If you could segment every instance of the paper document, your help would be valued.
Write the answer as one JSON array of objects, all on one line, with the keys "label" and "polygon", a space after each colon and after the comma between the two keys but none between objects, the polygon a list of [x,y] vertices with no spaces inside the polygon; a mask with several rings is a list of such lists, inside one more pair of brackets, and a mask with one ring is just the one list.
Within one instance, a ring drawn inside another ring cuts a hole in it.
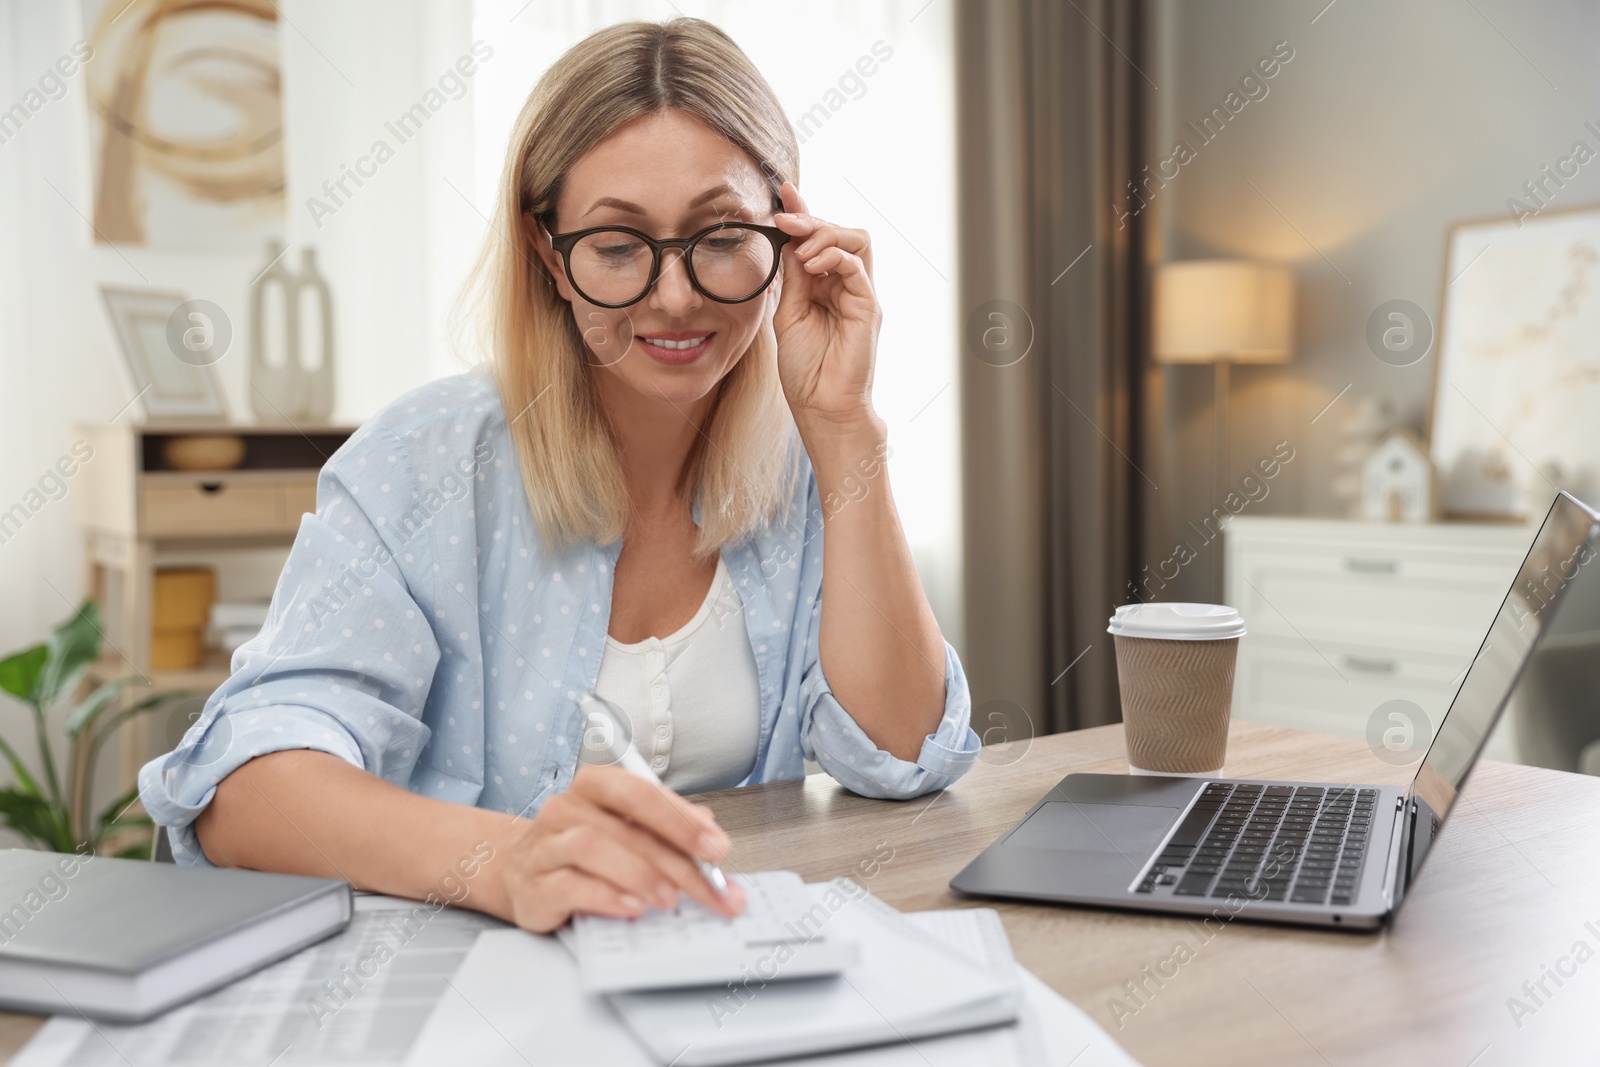
[{"label": "paper document", "polygon": [[[572,957],[554,938],[532,935],[471,912],[446,909],[434,913],[414,902],[362,895],[348,930],[216,993],[139,1026],[116,1026],[60,1017],[49,1021],[12,1062],[13,1067],[149,1067],[166,1064],[218,1067],[320,1067],[333,1064],[423,1067],[462,1063],[524,1067],[528,1064],[652,1067],[653,1063],[602,997],[579,991]],[[992,974],[1011,970],[1020,982],[1024,1009],[1016,1025],[783,1063],[815,1063],[835,1067],[1062,1067],[1138,1067],[1087,1015],[1012,962],[1002,929],[985,908],[900,916]]]},{"label": "paper document", "polygon": [[[1035,1057],[1055,1067],[1068,1064],[1072,1067],[1139,1067],[1138,1062],[1082,1010],[1056,993],[1026,969],[1016,966],[1024,999],[1024,1012],[1014,1035],[1019,1057]],[[979,963],[991,966],[997,952],[992,933],[979,917],[999,919],[990,909],[955,909],[906,914],[906,918]],[[1002,942],[1007,961],[1010,957],[1009,942]]]},{"label": "paper document", "polygon": [[155,1067],[172,1064],[205,1067],[303,1067],[326,1064],[401,1065],[442,993],[481,931],[505,925],[476,913],[383,897],[357,897],[356,914],[343,932],[218,991],[141,1025],[121,1026],[59,1016],[47,1023],[12,1063],[12,1067]]},{"label": "paper document", "polygon": [[[560,1065],[604,1064],[608,1067],[659,1067],[627,1030],[604,996],[584,993],[576,984],[576,967],[569,953],[555,939],[512,930],[484,932],[463,964],[412,1051],[408,1067],[428,1067],[443,1063],[470,1063],[478,1067],[525,1067],[528,1063]],[[1139,1067],[1090,1017],[1013,962],[1008,944],[992,910],[966,909],[899,916],[991,973],[1010,970],[1021,989],[1023,1008],[1018,1024],[808,1058],[777,1061],[790,1067],[804,1063],[840,1067],[1059,1067]]]}]

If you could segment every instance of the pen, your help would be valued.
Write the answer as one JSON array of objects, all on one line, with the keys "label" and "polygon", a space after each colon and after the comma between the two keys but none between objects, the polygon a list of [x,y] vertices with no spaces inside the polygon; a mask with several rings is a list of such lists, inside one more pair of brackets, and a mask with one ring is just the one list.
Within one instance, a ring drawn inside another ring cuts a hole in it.
[{"label": "pen", "polygon": [[[600,730],[602,736],[609,734],[609,744],[590,755],[590,732],[586,730],[580,758],[582,762],[599,763],[610,762],[642,779],[659,785],[663,784],[645,759],[633,744],[629,720],[606,700],[591,692],[583,694],[578,700],[580,706],[586,704],[597,705],[609,729]],[[699,857],[692,857],[702,876],[718,896],[725,896],[729,888],[727,878],[719,866]],[[588,709],[586,715],[597,714],[594,710]]]},{"label": "pen", "polygon": [[[659,785],[661,782],[647,762],[630,741],[617,763],[623,769],[641,778]],[[693,857],[702,876],[719,896],[727,895],[728,887],[726,876],[717,865],[698,857]]]}]

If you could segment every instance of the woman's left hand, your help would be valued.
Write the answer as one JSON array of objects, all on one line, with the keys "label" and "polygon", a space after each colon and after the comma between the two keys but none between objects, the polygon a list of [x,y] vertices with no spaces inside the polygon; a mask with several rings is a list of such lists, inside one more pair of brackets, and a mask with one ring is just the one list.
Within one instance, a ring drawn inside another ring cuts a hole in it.
[{"label": "woman's left hand", "polygon": [[788,403],[802,432],[819,422],[846,429],[872,422],[871,387],[877,338],[882,316],[871,277],[871,251],[867,231],[837,226],[806,213],[806,204],[792,183],[785,181],[780,192],[786,211],[776,216],[776,225],[793,238],[782,250],[782,291],[773,321],[778,348],[779,374]]}]

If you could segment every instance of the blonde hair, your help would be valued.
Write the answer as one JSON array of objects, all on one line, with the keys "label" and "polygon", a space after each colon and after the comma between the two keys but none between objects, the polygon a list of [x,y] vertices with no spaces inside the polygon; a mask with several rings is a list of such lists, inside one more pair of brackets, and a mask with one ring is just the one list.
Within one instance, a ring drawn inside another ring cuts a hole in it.
[{"label": "blonde hair", "polygon": [[[661,23],[630,21],[598,31],[569,49],[539,80],[517,118],[499,188],[496,218],[466,293],[489,352],[535,524],[546,546],[559,550],[578,542],[610,543],[624,536],[630,505],[616,442],[599,404],[589,350],[567,302],[562,299],[528,242],[521,216],[529,213],[553,232],[555,208],[567,175],[582,154],[627,122],[669,108],[679,109],[709,126],[758,163],[775,193],[783,180],[798,181],[798,151],[793,132],[771,88],[738,46],[718,28],[700,19],[680,17]],[[677,489],[701,505],[695,554],[703,557],[747,538],[781,517],[792,494],[798,452],[794,427],[777,375],[776,340],[769,316],[744,354],[719,384],[706,422],[687,460]]]}]

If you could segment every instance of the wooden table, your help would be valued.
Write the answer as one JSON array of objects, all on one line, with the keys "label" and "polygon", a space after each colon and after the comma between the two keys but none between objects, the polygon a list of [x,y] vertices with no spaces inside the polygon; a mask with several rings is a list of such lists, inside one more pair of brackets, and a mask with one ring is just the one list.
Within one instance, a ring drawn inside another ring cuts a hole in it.
[{"label": "wooden table", "polygon": [[[1198,922],[1183,918],[972,900],[953,894],[947,881],[1029,809],[1060,777],[1073,772],[1126,773],[1122,728],[1118,725],[1047,737],[996,748],[946,794],[895,805],[860,799],[822,777],[717,794],[708,801],[736,843],[732,863],[743,870],[795,869],[811,881],[848,874],[901,910],[994,905],[1002,916],[1019,962],[1089,1014],[1147,1067],[1258,1064],[1469,1066],[1600,1063],[1600,779],[1513,765],[1481,763],[1398,919],[1382,933],[1331,932],[1232,922],[1206,940]],[[1377,760],[1362,742],[1235,721],[1226,768],[1235,776],[1333,782],[1405,783],[1414,768],[1395,768]],[[1568,959],[1562,988],[1549,978],[1537,1004],[1522,989],[1584,941],[1585,964]],[[1531,1009],[1514,1018],[1507,1000],[1515,996]],[[1146,978],[1166,959],[1171,979]],[[1147,988],[1136,1001],[1125,987],[1131,982]],[[893,851],[872,877],[870,861]],[[1176,963],[1180,942],[1193,957]]]},{"label": "wooden table", "polygon": [[[1019,961],[1084,1010],[1148,1067],[1251,1064],[1388,1065],[1459,1067],[1600,1062],[1600,884],[1600,779],[1490,762],[1479,767],[1397,922],[1381,933],[1328,932],[1232,922],[1207,940],[1194,920],[1074,908],[986,902],[957,897],[947,881],[1068,772],[1126,772],[1121,725],[998,745],[951,791],[903,804],[856,798],[824,777],[714,794],[705,798],[734,839],[733,870],[794,869],[811,881],[849,875],[901,910],[997,906]],[[1227,772],[1242,777],[1369,783],[1406,781],[1410,771],[1381,763],[1359,742],[1235,721]],[[35,1017],[0,1014],[0,1054],[9,1058],[41,1024]],[[1172,978],[1149,979],[1183,943],[1188,961],[1163,965]],[[1146,991],[1132,998],[1126,985],[1142,983]]]}]

